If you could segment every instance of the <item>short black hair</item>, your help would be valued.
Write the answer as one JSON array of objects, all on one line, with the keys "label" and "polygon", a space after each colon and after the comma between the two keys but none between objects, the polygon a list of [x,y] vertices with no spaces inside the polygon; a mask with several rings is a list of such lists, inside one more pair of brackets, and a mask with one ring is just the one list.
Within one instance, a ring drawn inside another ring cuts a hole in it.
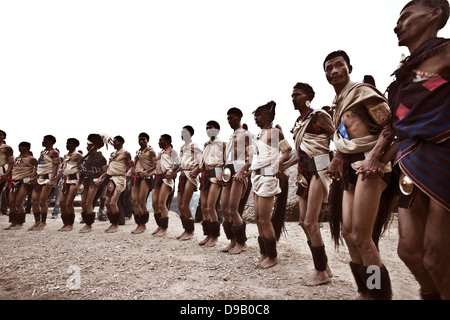
[{"label": "short black hair", "polygon": [[315,96],[315,93],[313,89],[309,84],[300,82],[297,82],[295,86],[292,88],[296,89],[301,90],[307,94],[309,97],[310,95],[310,99],[313,100]]},{"label": "short black hair", "polygon": [[23,141],[23,143],[22,141],[19,145],[19,147],[23,147],[27,148],[28,152],[31,148],[31,144],[28,142]]},{"label": "short black hair", "polygon": [[117,136],[115,136],[114,139],[115,139],[122,143],[123,145],[125,142],[125,141],[123,137],[119,135]]},{"label": "short black hair", "polygon": [[220,130],[220,126],[219,123],[213,120],[211,120],[207,122],[207,125],[214,127],[216,129]]},{"label": "short black hair", "polygon": [[188,125],[184,126],[183,129],[186,129],[188,132],[189,130],[189,132],[192,137],[194,134],[194,130],[192,126]]},{"label": "short black hair", "polygon": [[336,50],[338,51],[334,51],[329,54],[328,54],[323,63],[323,67],[325,71],[325,66],[326,62],[337,57],[343,57],[349,67],[351,66],[350,61],[350,59],[348,55],[345,51],[341,50]]},{"label": "short black hair", "polygon": [[242,112],[239,108],[233,107],[228,110],[227,115],[231,115],[230,114],[238,116],[240,118],[244,117]]},{"label": "short black hair", "polygon": [[172,139],[170,135],[166,134],[162,134],[161,137],[162,138],[170,143],[172,143]]},{"label": "short black hair", "polygon": [[52,135],[45,135],[44,138],[44,140],[48,140],[49,141],[53,144],[57,143],[56,142],[56,138]]},{"label": "short black hair", "polygon": [[141,133],[140,133],[138,137],[143,137],[147,139],[148,141],[150,139],[149,135],[147,133],[143,132]]},{"label": "short black hair", "polygon": [[75,138],[68,138],[67,141],[68,142],[72,143],[76,146],[74,147],[78,147],[80,145],[79,140],[78,140]]}]

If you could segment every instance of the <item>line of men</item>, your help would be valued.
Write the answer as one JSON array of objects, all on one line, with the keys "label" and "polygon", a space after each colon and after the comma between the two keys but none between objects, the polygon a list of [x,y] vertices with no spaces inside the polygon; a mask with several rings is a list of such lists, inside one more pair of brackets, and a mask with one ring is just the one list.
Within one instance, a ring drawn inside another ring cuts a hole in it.
[{"label": "line of men", "polygon": [[[175,178],[178,174],[178,205],[184,231],[177,239],[188,240],[194,233],[194,222],[189,204],[195,191],[199,189],[204,238],[199,244],[210,248],[216,244],[220,233],[220,224],[215,207],[219,197],[224,215],[223,230],[230,243],[223,251],[237,254],[245,250],[247,238],[242,213],[249,191],[253,189],[260,255],[257,267],[270,268],[277,263],[277,242],[280,232],[278,221],[284,219],[283,201],[279,201],[285,176],[283,172],[290,166],[298,165],[298,190],[301,226],[304,230],[314,263],[314,271],[302,280],[304,285],[312,286],[329,283],[332,276],[318,222],[322,203],[329,201],[333,236],[337,245],[342,235],[350,254],[349,265],[359,293],[358,299],[392,299],[392,292],[389,274],[380,256],[378,240],[397,206],[400,235],[398,254],[419,282],[423,299],[450,299],[450,255],[447,248],[449,244],[450,207],[448,187],[449,171],[444,165],[450,159],[449,124],[450,40],[436,37],[449,18],[449,6],[447,0],[413,0],[402,9],[395,31],[401,46],[407,46],[411,53],[395,73],[396,78],[388,89],[389,100],[371,84],[350,81],[352,66],[348,55],[341,50],[330,53],[325,59],[323,65],[326,77],[336,92],[331,113],[310,107],[316,93],[309,84],[300,82],[293,87],[292,99],[294,107],[300,114],[293,126],[294,148],[286,141],[281,126],[274,126],[276,103],[271,101],[253,111],[256,125],[262,130],[256,138],[241,125],[242,111],[237,108],[228,109],[227,120],[234,132],[227,143],[219,138],[220,124],[211,120],[205,125],[209,139],[202,150],[192,139],[195,130],[189,125],[182,128],[183,145],[179,154],[173,150],[171,136],[166,134],[160,137],[158,154],[148,145],[149,137],[145,132],[139,135],[140,148],[134,159],[123,149],[124,139],[118,135],[111,142],[116,150],[107,162],[99,150],[106,141],[98,134],[88,135],[87,156],[82,156],[75,151],[79,144],[75,138],[67,141],[68,154],[64,156],[63,173],[65,181],[61,203],[63,230],[72,230],[74,216],[73,200],[82,185],[82,215],[86,224],[80,232],[90,232],[95,217],[93,204],[101,185],[108,184],[107,211],[111,226],[105,231],[114,233],[117,229],[118,213],[117,200],[129,178],[133,181],[132,195],[137,226],[133,233],[142,233],[149,218],[146,202],[150,192],[157,229],[152,234],[164,236],[168,228],[167,198],[175,189]],[[31,229],[40,230],[45,226],[47,194],[55,182],[59,156],[53,148],[54,136],[44,136],[43,149],[38,160],[29,155],[29,143],[19,144],[20,156],[14,160],[12,149],[2,144],[6,134],[1,132],[1,164],[9,163],[8,170],[2,176],[2,184],[8,174],[12,176],[11,208],[12,230],[24,223],[22,202],[26,184],[35,181],[32,200],[36,222]],[[377,271],[377,284],[370,283],[373,270]],[[337,150],[334,154],[329,150],[332,139]]]}]

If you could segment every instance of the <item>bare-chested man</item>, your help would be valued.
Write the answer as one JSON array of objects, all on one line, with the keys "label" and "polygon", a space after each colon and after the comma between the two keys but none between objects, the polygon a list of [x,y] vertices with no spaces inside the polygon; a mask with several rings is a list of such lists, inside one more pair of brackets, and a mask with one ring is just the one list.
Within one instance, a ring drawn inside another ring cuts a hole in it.
[{"label": "bare-chested man", "polygon": [[156,236],[163,236],[167,233],[169,217],[168,214],[167,200],[174,189],[174,171],[179,165],[179,161],[177,153],[173,149],[171,136],[167,134],[162,134],[158,143],[161,150],[157,157],[152,196],[152,206],[154,211],[154,215],[157,226],[157,228],[151,233]]},{"label": "bare-chested man", "polygon": [[46,226],[47,212],[48,209],[47,204],[48,195],[55,186],[57,181],[56,178],[60,162],[59,152],[53,147],[56,142],[56,138],[51,135],[45,135],[42,144],[45,149],[41,151],[36,172],[36,173],[32,178],[32,183],[36,182],[32,194],[32,208],[35,219],[35,224],[27,230],[41,230]]},{"label": "bare-chested man", "polygon": [[81,160],[82,156],[76,149],[80,144],[78,140],[74,138],[68,138],[66,144],[66,148],[68,152],[63,159],[63,164],[62,168],[56,177],[56,181],[63,177],[60,199],[61,217],[63,225],[58,231],[69,231],[73,229],[73,227],[75,216],[74,200],[77,194],[80,180],[79,173],[78,162]]},{"label": "bare-chested man", "polygon": [[107,214],[109,220],[111,224],[104,232],[110,233],[117,232],[120,218],[119,208],[117,204],[120,194],[125,190],[127,182],[127,170],[133,166],[133,162],[130,153],[122,148],[125,141],[120,135],[113,138],[112,144],[116,151],[111,153],[107,170],[99,179],[95,184],[99,187],[104,183],[108,183],[105,206],[106,206]]},{"label": "bare-chested man", "polygon": [[78,164],[80,175],[80,181],[82,208],[81,216],[86,225],[80,230],[80,233],[86,233],[92,231],[92,225],[95,221],[94,202],[98,197],[101,190],[96,183],[102,174],[106,169],[107,162],[105,158],[99,150],[104,146],[104,141],[102,136],[98,134],[90,134],[87,139],[87,154],[81,158]]},{"label": "bare-chested man", "polygon": [[251,177],[254,194],[254,198],[255,216],[259,235],[258,240],[261,255],[259,260],[257,266],[264,269],[272,267],[277,264],[277,235],[271,220],[271,215],[274,202],[274,197],[281,192],[280,184],[277,176],[281,163],[287,162],[291,157],[291,153],[292,149],[289,144],[284,138],[283,134],[279,129],[272,126],[275,115],[275,110],[276,104],[273,100],[268,103],[259,107],[253,112],[256,125],[262,130],[257,140],[257,149],[252,161],[251,167],[252,173]]},{"label": "bare-chested man", "polygon": [[200,183],[200,199],[202,214],[202,225],[203,233],[206,237],[198,243],[202,245],[208,247],[213,247],[217,242],[220,235],[220,224],[216,209],[216,204],[222,188],[222,173],[225,162],[225,157],[226,143],[217,137],[220,131],[220,126],[218,122],[212,120],[207,122],[206,127],[207,134],[210,139],[205,145],[203,150],[201,164],[194,172],[195,175],[201,172]]},{"label": "bare-chested man", "polygon": [[226,236],[230,241],[229,245],[221,251],[233,254],[238,254],[245,250],[247,238],[246,233],[246,225],[241,216],[244,206],[248,199],[249,191],[251,187],[250,174],[247,173],[250,167],[254,148],[251,134],[246,130],[242,128],[241,121],[243,114],[241,110],[237,108],[230,108],[227,113],[227,119],[230,126],[233,130],[233,134],[227,144],[226,153],[226,161],[225,170],[229,170],[230,176],[224,183],[221,196],[221,206],[224,217],[223,226],[224,232]]},{"label": "bare-chested man", "polygon": [[[333,139],[337,149],[337,154],[326,170],[332,179],[343,179],[344,189],[342,201],[342,234],[347,245],[351,259],[350,266],[360,293],[358,299],[391,299],[392,295],[390,279],[388,272],[381,259],[379,251],[373,239],[373,231],[378,212],[381,197],[389,182],[391,169],[390,162],[383,168],[385,172],[383,178],[377,177],[366,179],[356,173],[359,168],[369,161],[370,155],[374,150],[384,124],[390,113],[386,98],[373,86],[362,83],[356,83],[349,80],[352,69],[348,55],[343,51],[335,51],[328,55],[323,64],[327,80],[334,88],[336,95],[333,105],[335,109],[333,123],[336,130]],[[378,273],[380,286],[369,286],[367,280],[374,272]]]},{"label": "bare-chested man", "polygon": [[34,157],[32,157],[29,151],[31,147],[30,143],[26,142],[21,142],[19,145],[19,149],[20,155],[15,158],[15,161],[12,167],[12,186],[9,193],[9,203],[10,211],[9,215],[11,224],[4,230],[14,230],[22,228],[23,224],[25,221],[25,212],[23,202],[31,187],[30,183],[30,179],[33,174],[35,174],[38,162]]},{"label": "bare-chested man", "polygon": [[156,154],[152,147],[148,144],[150,138],[147,133],[144,132],[139,134],[138,141],[140,148],[136,153],[134,163],[131,194],[133,202],[134,212],[134,218],[137,225],[136,229],[131,232],[134,234],[140,234],[146,230],[146,224],[149,220],[149,214],[147,206],[147,200],[152,188],[152,181],[151,176],[152,172],[156,167]]},{"label": "bare-chested man", "polygon": [[298,162],[298,188],[297,193],[299,197],[300,219],[299,224],[305,232],[307,238],[307,242],[312,254],[315,270],[306,278],[302,281],[302,285],[315,286],[330,282],[331,272],[327,264],[327,258],[319,224],[319,215],[323,204],[328,202],[329,189],[331,184],[331,178],[325,173],[324,169],[330,162],[330,142],[335,130],[330,116],[324,109],[313,109],[310,105],[316,94],[313,89],[308,83],[298,83],[293,87],[292,99],[294,107],[300,114],[292,131],[295,144],[296,157],[283,166],[287,167]]},{"label": "bare-chested man", "polygon": [[[13,149],[9,146],[5,144],[6,133],[2,130],[0,130],[0,197],[4,190],[11,172],[13,163],[14,163]],[[2,211],[3,209],[3,202],[2,204]]]},{"label": "bare-chested man", "polygon": [[180,216],[184,232],[176,238],[183,241],[188,240],[194,235],[195,227],[194,221],[190,207],[190,204],[193,194],[198,190],[200,183],[199,175],[196,173],[199,165],[201,163],[202,151],[196,143],[192,141],[192,137],[194,134],[194,130],[192,126],[188,125],[183,127],[181,134],[184,144],[181,148],[179,158],[180,156],[180,166],[174,171],[175,175],[179,171],[181,171],[178,187],[178,207],[180,211]]}]

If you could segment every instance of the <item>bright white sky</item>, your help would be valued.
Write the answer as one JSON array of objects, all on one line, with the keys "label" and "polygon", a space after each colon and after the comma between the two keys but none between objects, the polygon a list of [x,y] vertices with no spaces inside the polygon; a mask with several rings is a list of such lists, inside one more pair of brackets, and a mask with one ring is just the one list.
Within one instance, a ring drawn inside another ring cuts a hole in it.
[{"label": "bright white sky", "polygon": [[[163,1],[111,0],[27,0],[0,0],[0,83],[1,129],[7,132],[7,142],[17,154],[20,141],[29,141],[36,156],[42,149],[41,143],[43,135],[52,134],[57,138],[56,146],[64,155],[66,138],[75,137],[81,141],[80,149],[85,150],[88,133],[106,133],[111,136],[122,135],[126,141],[124,148],[134,154],[138,148],[137,135],[144,130],[151,136],[150,143],[157,151],[159,135],[166,133],[172,135],[174,146],[178,151],[182,143],[180,133],[183,126],[189,124],[197,131],[193,139],[201,146],[206,142],[205,125],[208,120],[217,120],[223,128],[218,136],[225,140],[232,134],[225,117],[229,107],[239,107],[244,113],[244,120],[252,132],[259,133],[251,112],[272,99],[277,103],[275,123],[279,123],[288,133],[298,115],[293,109],[290,97],[294,83],[308,82],[317,93],[311,105],[316,108],[331,104],[335,93],[325,78],[322,65],[325,55],[340,48],[349,54],[353,67],[352,80],[361,81],[366,73],[373,75],[382,93],[392,80],[390,76],[399,63],[401,53],[409,54],[406,47],[399,48],[393,31],[401,9],[409,0],[343,0],[339,1],[263,0],[167,0]],[[439,36],[450,37],[450,28],[448,24]]]}]

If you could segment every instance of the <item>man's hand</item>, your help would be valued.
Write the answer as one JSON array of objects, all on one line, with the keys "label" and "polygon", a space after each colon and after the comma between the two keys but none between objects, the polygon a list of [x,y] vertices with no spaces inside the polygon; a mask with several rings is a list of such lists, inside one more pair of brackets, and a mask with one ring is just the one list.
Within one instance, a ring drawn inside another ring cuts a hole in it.
[{"label": "man's hand", "polygon": [[339,181],[341,177],[340,166],[340,160],[338,157],[334,157],[333,159],[328,166],[324,169],[327,175],[332,179]]},{"label": "man's hand", "polygon": [[378,178],[378,177],[382,178],[384,174],[384,170],[383,170],[386,164],[385,163],[381,163],[376,157],[373,157],[369,154],[360,167],[358,169],[356,174],[361,175],[363,181],[366,179],[374,178]]}]

